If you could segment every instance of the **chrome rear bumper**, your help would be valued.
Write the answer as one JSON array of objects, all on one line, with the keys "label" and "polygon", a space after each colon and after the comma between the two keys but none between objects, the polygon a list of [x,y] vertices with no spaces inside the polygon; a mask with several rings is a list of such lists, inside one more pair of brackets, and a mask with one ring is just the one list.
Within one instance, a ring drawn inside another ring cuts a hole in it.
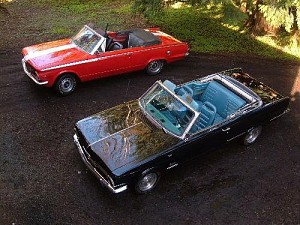
[{"label": "chrome rear bumper", "polygon": [[117,186],[118,187],[113,186],[108,182],[105,179],[97,170],[89,161],[86,156],[79,142],[78,138],[76,134],[74,134],[73,138],[76,145],[78,149],[82,159],[85,164],[90,170],[99,180],[101,184],[107,188],[113,193],[119,193],[124,191],[127,189],[127,185],[123,184],[125,185]]}]

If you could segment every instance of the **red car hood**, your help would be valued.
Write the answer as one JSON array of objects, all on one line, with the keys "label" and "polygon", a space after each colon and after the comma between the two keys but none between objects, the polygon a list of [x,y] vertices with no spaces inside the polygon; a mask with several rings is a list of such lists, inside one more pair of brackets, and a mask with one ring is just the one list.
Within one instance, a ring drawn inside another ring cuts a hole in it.
[{"label": "red car hood", "polygon": [[39,70],[43,70],[79,61],[88,59],[91,56],[83,51],[82,51],[71,42],[71,39],[66,39],[50,42],[44,43],[27,47],[25,47],[22,51],[25,60],[30,62],[35,68]]}]

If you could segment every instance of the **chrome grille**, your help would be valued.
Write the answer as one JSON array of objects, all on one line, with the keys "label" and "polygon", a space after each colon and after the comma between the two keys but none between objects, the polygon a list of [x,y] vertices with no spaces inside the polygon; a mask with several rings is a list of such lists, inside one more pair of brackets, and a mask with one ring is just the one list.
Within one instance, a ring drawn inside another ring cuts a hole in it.
[{"label": "chrome grille", "polygon": [[27,62],[25,62],[25,64],[27,71],[31,73],[31,74],[35,74],[35,69]]},{"label": "chrome grille", "polygon": [[85,153],[86,157],[88,160],[93,166],[101,171],[103,171],[103,168],[92,158],[95,158],[91,156],[85,148],[86,147],[83,147],[84,155]]},{"label": "chrome grille", "polygon": [[25,65],[26,69],[35,79],[39,81],[40,80],[38,76],[37,75],[36,71],[33,66],[32,66],[27,62],[25,60]]},{"label": "chrome grille", "polygon": [[81,133],[79,129],[76,128],[76,131],[78,138],[79,143],[82,149],[87,161],[97,170],[106,181],[113,185],[111,181],[108,177],[108,174],[103,167],[103,166],[100,165],[102,161],[101,160],[88,146],[88,145],[85,139],[83,138]]}]

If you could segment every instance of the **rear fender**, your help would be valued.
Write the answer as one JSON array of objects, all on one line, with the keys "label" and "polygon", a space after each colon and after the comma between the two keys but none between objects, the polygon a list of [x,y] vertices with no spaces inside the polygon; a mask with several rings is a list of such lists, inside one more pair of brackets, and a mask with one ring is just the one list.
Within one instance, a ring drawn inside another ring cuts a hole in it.
[{"label": "rear fender", "polygon": [[148,60],[147,64],[145,65],[145,69],[146,68],[148,64],[154,61],[160,60],[164,62],[166,64],[167,63],[167,59],[165,58],[160,57],[156,57],[154,58],[150,58],[152,59]]}]

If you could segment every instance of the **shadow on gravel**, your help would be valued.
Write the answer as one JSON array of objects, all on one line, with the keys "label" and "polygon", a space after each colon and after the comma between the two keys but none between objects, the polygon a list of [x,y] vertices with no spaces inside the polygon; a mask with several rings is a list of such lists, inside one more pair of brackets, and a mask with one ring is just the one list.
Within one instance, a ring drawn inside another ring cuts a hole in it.
[{"label": "shadow on gravel", "polygon": [[0,20],[4,19],[1,17],[4,17],[10,15],[9,11],[7,9],[2,2],[1,4],[0,2]]}]

